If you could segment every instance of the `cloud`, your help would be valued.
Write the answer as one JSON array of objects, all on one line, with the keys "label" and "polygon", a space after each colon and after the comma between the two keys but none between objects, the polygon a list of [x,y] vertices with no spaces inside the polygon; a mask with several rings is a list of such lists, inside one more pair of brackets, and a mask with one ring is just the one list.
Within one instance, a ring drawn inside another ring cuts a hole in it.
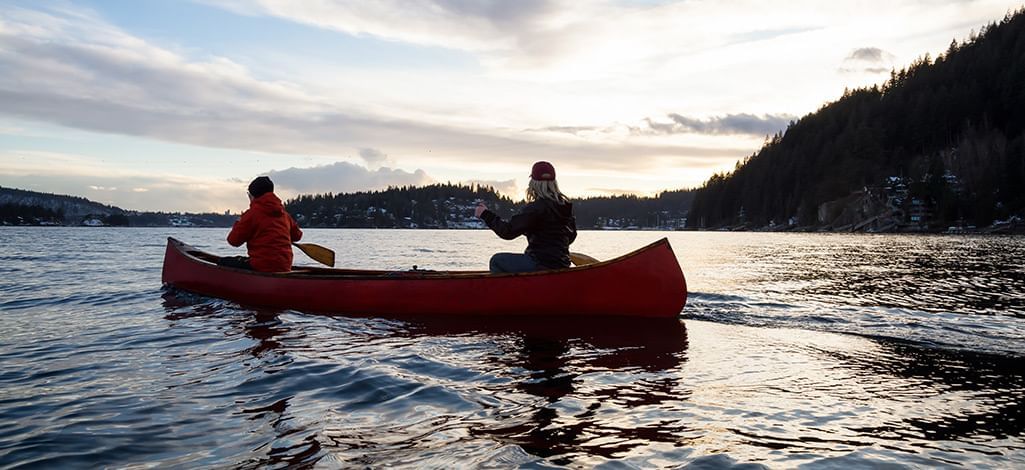
[{"label": "cloud", "polygon": [[266,174],[275,182],[276,192],[281,188],[280,195],[291,193],[299,194],[322,193],[336,193],[385,189],[390,186],[421,186],[435,182],[422,169],[411,172],[383,167],[372,171],[365,167],[345,162],[337,162],[332,164],[306,168],[290,168],[283,170],[271,171]]},{"label": "cloud", "polygon": [[518,199],[521,194],[521,191],[515,179],[508,180],[469,180],[461,182],[464,184],[475,184],[480,186],[491,187],[497,192],[501,194],[514,199]]},{"label": "cloud", "polygon": [[786,128],[790,121],[795,120],[795,116],[784,114],[768,114],[760,116],[746,113],[725,115],[702,120],[672,113],[667,116],[673,121],[669,123],[656,123],[650,119],[647,121],[651,129],[657,133],[666,133],[670,134],[691,132],[705,134],[736,134],[759,135],[773,134]]},{"label": "cloud", "polygon": [[864,47],[853,50],[844,60],[839,70],[841,73],[853,73],[866,72],[872,74],[879,74],[888,72],[893,69],[896,59],[895,55],[877,47]]},{"label": "cloud", "polygon": [[758,115],[745,113],[731,114],[704,119],[693,118],[670,112],[667,116],[671,122],[661,122],[651,118],[644,118],[640,124],[634,125],[616,124],[604,127],[592,126],[554,126],[525,130],[525,132],[544,132],[569,134],[581,137],[597,135],[632,135],[637,136],[691,134],[720,135],[739,135],[762,136],[775,133],[787,127],[797,117],[787,114],[768,114]]},{"label": "cloud", "polygon": [[706,50],[718,46],[765,41],[822,29],[820,15],[797,12],[755,0],[716,3],[704,2],[643,2],[548,0],[501,1],[431,0],[411,2],[403,0],[381,0],[373,2],[297,2],[287,0],[204,0],[207,4],[245,15],[268,16],[360,37],[369,36],[394,42],[469,52],[492,74],[542,81],[572,77],[581,80],[593,80],[609,76],[619,76],[640,64],[663,62],[666,58]]},{"label": "cloud", "polygon": [[379,150],[371,148],[363,148],[358,150],[360,157],[367,163],[368,168],[376,168],[381,166],[388,160],[388,156]]},{"label": "cloud", "polygon": [[[228,0],[206,0],[205,3],[245,15],[278,17],[305,24],[355,35],[371,35],[395,41],[471,50],[488,50],[510,48],[521,42],[528,31],[539,31],[550,19],[549,15],[561,9],[559,1],[539,0],[522,0],[515,2],[493,1],[437,0],[410,2],[399,0],[382,0],[366,3],[336,2],[307,2],[297,3],[286,0],[264,0],[250,1]],[[449,34],[439,34],[446,30]]]},{"label": "cloud", "polygon": [[525,132],[541,132],[564,133],[578,136],[596,132],[610,132],[612,128],[610,127],[604,128],[593,126],[549,126],[547,127],[531,129],[526,129]]},{"label": "cloud", "polygon": [[[0,114],[91,131],[143,137],[186,144],[286,154],[341,155],[358,148],[367,164],[382,163],[381,143],[387,143],[392,155],[429,159],[440,165],[480,163],[483,159],[521,166],[538,159],[549,159],[593,168],[638,170],[665,164],[668,157],[676,164],[708,165],[708,159],[729,160],[751,153],[749,148],[710,148],[669,143],[576,141],[570,142],[540,138],[501,128],[488,128],[483,122],[460,128],[434,123],[439,120],[420,117],[413,119],[357,113],[350,110],[366,108],[321,98],[292,83],[256,79],[246,68],[224,57],[190,58],[131,36],[88,13],[61,11],[42,12],[8,9],[0,30],[0,71]],[[658,155],[664,160],[644,159],[639,165],[637,155]],[[480,13],[500,16],[503,6]]]},{"label": "cloud", "polygon": [[94,201],[117,206],[127,210],[165,211],[222,212],[226,210],[241,211],[249,203],[245,196],[245,185],[231,181],[170,174],[130,171],[109,166],[96,158],[74,154],[25,150],[0,150],[0,185],[15,188],[84,197]]},{"label": "cloud", "polygon": [[7,126],[0,124],[0,136],[11,136],[24,137],[37,136],[32,133],[19,126]]},{"label": "cloud", "polygon": [[243,15],[276,17],[298,23],[357,36],[371,36],[387,40],[426,46],[480,52],[488,52],[497,56],[508,56],[516,51],[525,50],[548,54],[536,38],[550,36],[572,19],[566,17],[566,2],[545,0],[495,1],[432,0],[410,2],[399,0],[383,0],[371,2],[294,2],[286,0],[265,0],[249,1],[227,0],[206,0],[205,3]]},{"label": "cloud", "polygon": [[179,212],[221,212],[228,210],[239,212],[249,206],[245,194],[246,182],[164,173],[133,171],[110,166],[101,159],[84,155],[56,152],[46,152],[30,150],[0,150],[0,185],[30,190],[85,197],[91,200],[120,207],[127,210]]},{"label": "cloud", "polygon": [[224,181],[185,177],[177,175],[157,175],[123,174],[111,175],[70,173],[57,170],[12,175],[0,170],[0,186],[83,197],[94,201],[119,207],[128,210],[162,211],[169,212],[187,211],[196,212],[222,212],[226,210],[238,212],[244,209],[248,202],[244,195],[244,187]]},{"label": "cloud", "polygon": [[[244,192],[249,182],[240,178],[217,179],[192,177],[175,174],[160,174],[129,171],[109,167],[96,158],[81,155],[20,150],[10,151],[0,150],[0,185],[25,189],[80,196],[127,209],[164,211],[221,212],[225,210],[242,211],[249,204]],[[426,185],[435,181],[422,170],[408,171],[381,167],[375,170],[347,162],[337,162],[332,164],[306,168],[292,168],[262,173],[271,177],[275,184],[275,191],[283,200],[301,194],[332,192],[336,193],[378,189],[384,189],[389,186]]]},{"label": "cloud", "polygon": [[859,60],[869,62],[881,62],[884,60],[884,56],[888,56],[892,57],[892,54],[887,53],[881,49],[873,47],[869,47],[867,48],[862,48],[856,49],[844,60]]}]

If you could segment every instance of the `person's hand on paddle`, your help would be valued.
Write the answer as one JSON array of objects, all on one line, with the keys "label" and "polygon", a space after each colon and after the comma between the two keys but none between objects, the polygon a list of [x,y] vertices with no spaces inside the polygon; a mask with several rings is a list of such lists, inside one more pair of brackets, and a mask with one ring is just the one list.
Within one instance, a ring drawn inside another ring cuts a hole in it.
[{"label": "person's hand on paddle", "polygon": [[488,210],[488,208],[483,202],[479,202],[475,209],[475,217],[480,218],[482,213],[487,210]]}]

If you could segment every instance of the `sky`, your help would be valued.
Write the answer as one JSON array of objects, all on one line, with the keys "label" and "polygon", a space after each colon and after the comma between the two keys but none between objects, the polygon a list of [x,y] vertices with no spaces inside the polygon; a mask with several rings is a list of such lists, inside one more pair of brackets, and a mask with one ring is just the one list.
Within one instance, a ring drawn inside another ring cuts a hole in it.
[{"label": "sky", "polygon": [[553,162],[562,191],[573,197],[619,194],[654,195],[661,191],[697,187],[715,172],[729,170],[787,124],[839,98],[845,89],[884,83],[890,72],[927,53],[933,57],[1022,4],[1004,1],[870,0],[847,1],[685,0],[417,0],[336,1],[328,0],[128,0],[92,1],[0,0],[0,186],[79,196],[133,210],[240,212],[248,205],[245,189],[252,177],[269,174],[283,200],[300,194],[335,193],[444,182],[486,184],[521,200],[533,161]]}]

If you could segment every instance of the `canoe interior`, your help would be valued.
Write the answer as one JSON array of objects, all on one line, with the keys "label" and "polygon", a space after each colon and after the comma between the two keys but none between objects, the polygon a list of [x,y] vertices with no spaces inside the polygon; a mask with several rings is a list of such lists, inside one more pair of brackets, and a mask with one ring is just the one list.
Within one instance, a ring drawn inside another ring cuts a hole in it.
[{"label": "canoe interior", "polygon": [[328,268],[312,266],[294,266],[292,271],[281,273],[268,273],[245,270],[216,265],[221,257],[198,249],[169,236],[168,241],[176,246],[180,252],[195,260],[211,264],[220,269],[244,272],[248,274],[292,278],[335,278],[342,279],[393,278],[468,278],[491,277],[516,277],[544,275],[570,271],[597,269],[639,254],[645,251],[664,244],[668,244],[668,239],[663,238],[639,249],[619,257],[604,261],[587,265],[555,270],[546,270],[527,273],[506,273],[494,274],[487,271],[447,271],[425,270],[367,270],[336,268]]}]

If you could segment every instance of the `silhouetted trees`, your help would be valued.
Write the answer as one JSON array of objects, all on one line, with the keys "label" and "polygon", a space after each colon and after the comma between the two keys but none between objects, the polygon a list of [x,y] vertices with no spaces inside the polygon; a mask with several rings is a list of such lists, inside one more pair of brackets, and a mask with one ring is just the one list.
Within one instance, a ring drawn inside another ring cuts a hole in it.
[{"label": "silhouetted trees", "polygon": [[886,84],[846,91],[841,98],[794,122],[784,131],[768,138],[764,146],[727,174],[715,174],[696,192],[687,226],[700,228],[742,225],[757,227],[794,221],[803,226],[819,225],[818,210],[820,204],[842,198],[863,187],[881,185],[889,175],[913,180],[912,195],[932,205],[936,225],[958,220],[981,226],[1025,210],[1025,9],[1012,13],[963,42],[953,41],[948,49],[933,61],[927,54],[901,70],[894,70]]},{"label": "silhouetted trees", "polygon": [[63,212],[39,206],[12,204],[7,204],[0,204],[0,224],[9,225],[38,225],[47,223],[54,224],[59,224],[63,223]]},{"label": "silhouetted trees", "polygon": [[[422,187],[393,187],[385,190],[339,194],[302,195],[285,202],[287,210],[305,227],[396,228],[460,228],[481,226],[473,216],[473,209],[480,200],[501,216],[508,217],[520,209],[524,202],[511,200],[487,186],[451,184],[436,184]],[[690,205],[692,192],[688,190],[665,191],[654,197],[622,196],[596,197],[573,200],[578,228],[607,227],[612,228],[641,227],[681,228]]]},{"label": "silhouetted trees", "polygon": [[338,194],[302,195],[285,202],[286,208],[304,227],[397,228],[445,228],[462,226],[473,217],[473,208],[480,200],[499,214],[508,216],[515,205],[509,198],[499,195],[493,188],[486,186],[452,184],[448,183],[416,187],[406,186],[389,188],[385,190]]}]

